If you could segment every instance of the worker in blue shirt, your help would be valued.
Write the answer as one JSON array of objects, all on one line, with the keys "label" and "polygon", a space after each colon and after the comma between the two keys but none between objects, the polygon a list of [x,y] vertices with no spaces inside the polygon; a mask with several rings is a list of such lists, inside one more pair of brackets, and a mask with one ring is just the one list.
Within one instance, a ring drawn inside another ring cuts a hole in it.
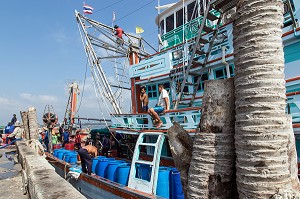
[{"label": "worker in blue shirt", "polygon": [[46,146],[47,153],[49,150],[49,135],[48,128],[47,127],[43,127],[44,133],[44,143]]},{"label": "worker in blue shirt", "polygon": [[65,129],[63,133],[63,142],[62,147],[64,147],[66,143],[69,143],[69,132],[68,134],[67,129]]},{"label": "worker in blue shirt", "polygon": [[11,123],[9,131],[9,134],[13,133],[13,132],[15,128],[15,127],[14,123]]},{"label": "worker in blue shirt", "polygon": [[7,126],[5,128],[5,134],[9,134],[11,125],[11,122],[8,122]]}]

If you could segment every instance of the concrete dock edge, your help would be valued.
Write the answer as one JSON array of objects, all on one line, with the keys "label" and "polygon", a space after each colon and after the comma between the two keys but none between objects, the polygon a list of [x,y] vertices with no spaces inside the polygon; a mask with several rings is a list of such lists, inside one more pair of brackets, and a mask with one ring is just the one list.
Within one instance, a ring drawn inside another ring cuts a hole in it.
[{"label": "concrete dock edge", "polygon": [[22,166],[23,170],[23,175],[27,175],[22,178],[27,182],[23,182],[23,184],[27,184],[27,189],[31,199],[52,199],[54,198],[59,199],[69,198],[84,199],[85,197],[77,190],[70,184],[64,179],[59,176],[55,171],[55,170],[48,162],[45,158],[41,156],[28,146],[25,141],[17,141],[16,144],[18,153],[18,157],[19,161]]}]

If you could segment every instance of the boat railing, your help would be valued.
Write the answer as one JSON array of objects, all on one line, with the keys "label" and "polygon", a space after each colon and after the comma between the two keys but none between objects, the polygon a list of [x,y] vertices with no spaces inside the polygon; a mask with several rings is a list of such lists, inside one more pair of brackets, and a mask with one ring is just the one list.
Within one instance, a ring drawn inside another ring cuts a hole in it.
[{"label": "boat railing", "polygon": [[[197,128],[200,120],[201,114],[201,107],[196,107],[192,108],[187,108],[175,110],[170,110],[165,113],[160,115],[161,120],[163,121],[163,125],[158,129],[162,130],[166,130],[170,128],[173,124],[173,122],[177,122],[186,130],[193,130]],[[155,129],[153,122],[149,114],[143,113],[139,113],[137,114],[122,114],[112,115],[111,119],[112,123],[112,128],[124,129],[143,130],[147,130]]]}]

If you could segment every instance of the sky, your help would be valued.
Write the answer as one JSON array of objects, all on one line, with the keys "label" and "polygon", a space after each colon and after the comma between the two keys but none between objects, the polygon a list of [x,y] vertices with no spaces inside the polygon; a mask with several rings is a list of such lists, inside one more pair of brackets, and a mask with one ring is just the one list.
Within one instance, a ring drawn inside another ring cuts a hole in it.
[{"label": "sky", "polygon": [[[46,105],[52,105],[61,122],[66,108],[68,97],[67,83],[74,81],[79,82],[80,91],[85,90],[79,97],[80,108],[77,113],[82,117],[95,118],[102,118],[104,113],[104,117],[109,117],[107,112],[103,113],[103,107],[100,110],[94,90],[93,84],[89,70],[85,81],[86,62],[86,58],[75,18],[75,9],[82,13],[83,2],[76,0],[29,0],[25,1],[19,0],[2,1],[2,9],[0,13],[0,17],[2,20],[0,36],[0,125],[6,125],[10,120],[13,114],[17,114],[17,118],[21,121],[20,115],[20,111],[25,111],[30,107],[36,107],[38,119],[41,123],[44,110]],[[157,4],[157,0],[87,0],[84,2],[94,8],[94,14],[86,16],[90,18],[108,25],[112,23],[112,13],[115,12],[116,16],[116,23],[123,28],[125,32],[134,32],[137,25],[144,29],[143,37],[152,45],[157,47],[157,28],[154,21],[157,14],[155,7]],[[160,0],[160,5],[176,2],[175,0]],[[113,79],[113,74],[107,74],[109,79]],[[100,102],[100,107],[104,106]],[[128,96],[125,100],[129,100]]]}]

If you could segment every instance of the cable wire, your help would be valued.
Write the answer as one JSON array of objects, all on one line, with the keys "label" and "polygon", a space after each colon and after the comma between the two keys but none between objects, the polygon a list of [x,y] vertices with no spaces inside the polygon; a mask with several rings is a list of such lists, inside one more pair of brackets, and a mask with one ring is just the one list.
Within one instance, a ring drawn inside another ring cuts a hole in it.
[{"label": "cable wire", "polygon": [[152,1],[142,6],[135,10],[134,10],[131,12],[120,18],[116,20],[115,21],[115,22],[125,18],[130,15],[136,12],[150,4],[155,1],[157,0],[152,0]]},{"label": "cable wire", "polygon": [[94,11],[94,13],[104,10],[115,5],[116,4],[121,2],[125,0],[119,0],[118,2],[111,4],[105,7],[98,10]]},{"label": "cable wire", "polygon": [[81,106],[84,93],[86,80],[87,75],[88,61],[86,63],[86,67],[84,79],[83,88],[81,97],[80,102],[76,113],[77,115]]}]

